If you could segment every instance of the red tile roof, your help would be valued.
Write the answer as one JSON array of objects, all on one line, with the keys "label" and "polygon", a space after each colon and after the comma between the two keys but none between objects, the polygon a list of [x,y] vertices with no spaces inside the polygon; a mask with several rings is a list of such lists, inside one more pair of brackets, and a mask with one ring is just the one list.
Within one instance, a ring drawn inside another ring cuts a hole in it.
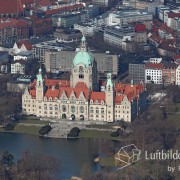
[{"label": "red tile roof", "polygon": [[[51,86],[60,87],[70,87],[70,81],[68,80],[60,80],[48,79],[44,79],[45,83],[45,87],[46,86],[49,88],[53,87]],[[36,79],[34,79],[34,80],[30,85],[31,88],[34,89],[35,89],[36,81]]]},{"label": "red tile roof", "polygon": [[169,51],[174,52],[178,51],[177,50],[176,46],[175,48],[176,39],[163,39],[159,45],[158,48]]},{"label": "red tile roof", "polygon": [[39,6],[49,6],[53,4],[54,4],[52,0],[40,0],[36,2],[36,5]]},{"label": "red tile roof", "polygon": [[6,20],[2,18],[0,18],[0,23],[1,21],[0,25],[0,29],[8,28],[15,27],[28,27],[28,25],[26,21],[22,20],[13,19],[9,19],[7,20],[6,18]]},{"label": "red tile roof", "polygon": [[171,18],[180,17],[180,13],[168,12],[170,13],[166,13],[168,14],[168,18]]},{"label": "red tile roof", "polygon": [[167,33],[174,35],[175,35],[175,30],[169,27],[165,24],[159,22],[159,28],[158,29],[166,32]]},{"label": "red tile roof", "polygon": [[158,43],[160,43],[162,39],[157,35],[154,33],[148,38],[151,39],[154,41]]},{"label": "red tile roof", "polygon": [[154,63],[148,63],[145,65],[146,69],[156,69],[160,70],[163,69],[163,64],[159,63],[158,64]]},{"label": "red tile roof", "polygon": [[82,92],[86,100],[88,100],[90,91],[89,90],[89,89],[75,88],[69,88],[64,87],[60,88],[60,95],[59,96],[60,98],[64,91],[66,94],[66,95],[68,99],[72,93],[73,91],[74,93],[76,98],[79,98],[81,92]]},{"label": "red tile roof", "polygon": [[180,59],[180,55],[176,55],[174,58],[176,61],[176,59]]},{"label": "red tile roof", "polygon": [[90,98],[90,100],[93,100],[93,102],[99,101],[97,102],[101,103],[101,101],[102,101],[106,102],[105,93],[106,92],[92,92]]},{"label": "red tile roof", "polygon": [[[82,93],[87,101],[89,99],[94,101],[95,103],[97,100],[100,104],[102,100],[103,101],[106,102],[106,99],[105,92],[91,92],[83,82],[78,82],[75,88],[70,87],[69,81],[66,83],[66,80],[55,80],[45,79],[45,83],[48,88],[45,94],[45,98],[46,96],[49,100],[50,96],[53,99],[57,97],[57,98],[61,98],[61,97],[64,92],[68,100],[73,92],[76,98],[79,98],[80,94]],[[126,95],[128,99],[128,100],[132,101],[136,98],[138,98],[140,93],[143,91],[144,91],[144,87],[142,84],[136,85],[131,86],[130,84],[126,84],[116,83],[115,86],[116,97],[115,98],[115,103],[118,104],[123,100]],[[30,89],[30,93],[34,98],[35,96],[35,88],[36,80],[34,80],[34,82],[30,84],[31,90]],[[58,86],[59,82],[63,83],[60,85],[62,86]],[[53,88],[51,87],[54,86]]]},{"label": "red tile roof", "polygon": [[75,87],[78,88],[83,88],[88,89],[87,85],[83,82],[78,82]]},{"label": "red tile roof", "polygon": [[84,7],[84,5],[82,4],[75,4],[75,5],[64,7],[56,9],[54,9],[46,11],[45,12],[46,15],[51,15],[60,13],[74,10],[79,9],[85,8]]},{"label": "red tile roof", "polygon": [[0,0],[0,14],[16,14],[24,11],[22,2],[20,1],[22,0]]},{"label": "red tile roof", "polygon": [[36,97],[36,90],[33,89],[29,91],[30,95],[34,98]]},{"label": "red tile roof", "polygon": [[120,104],[122,100],[123,100],[126,95],[129,101],[133,101],[133,99],[138,98],[139,94],[144,90],[144,86],[141,84],[131,86],[131,84],[127,84],[117,83],[115,85],[116,96],[115,97],[115,102],[116,104]]},{"label": "red tile roof", "polygon": [[25,46],[27,50],[32,50],[32,46],[28,40],[22,40],[24,41],[17,42],[18,49],[19,47],[20,49],[23,44]]},{"label": "red tile roof", "polygon": [[32,4],[36,1],[32,0],[22,0],[20,1],[24,4]]}]

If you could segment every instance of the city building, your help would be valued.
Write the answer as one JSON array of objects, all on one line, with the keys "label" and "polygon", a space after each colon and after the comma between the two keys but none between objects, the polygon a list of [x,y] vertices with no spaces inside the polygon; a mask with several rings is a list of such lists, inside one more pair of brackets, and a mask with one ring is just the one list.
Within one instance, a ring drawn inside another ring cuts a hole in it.
[{"label": "city building", "polygon": [[2,63],[0,65],[0,73],[5,74],[9,73],[10,71],[10,63],[6,62]]},{"label": "city building", "polygon": [[7,51],[0,51],[0,64],[5,62],[9,62],[9,55]]},{"label": "city building", "polygon": [[77,52],[74,58],[72,63],[71,74],[70,80],[60,80],[44,79],[42,73],[41,68],[35,80],[30,84],[29,88],[30,89],[26,88],[22,96],[22,108],[23,114],[30,115],[35,115],[38,117],[42,117],[53,118],[58,121],[61,119],[93,121],[97,123],[100,121],[103,122],[113,122],[118,120],[122,120],[130,122],[142,111],[146,108],[146,94],[144,88],[142,84],[134,85],[132,81],[131,84],[124,84],[118,83],[114,84],[112,81],[111,73],[107,73],[107,80],[105,84],[105,91],[103,92],[98,91],[99,87],[99,83],[97,72],[97,66],[96,62],[92,53],[88,51],[86,44],[86,40],[84,36],[81,41],[80,51]]},{"label": "city building", "polygon": [[70,14],[63,14],[58,16],[57,19],[58,17],[57,27],[65,27],[63,28],[72,27],[75,23],[80,22],[81,22],[81,13],[72,13]]},{"label": "city building", "polygon": [[176,85],[180,85],[180,65],[178,65],[178,67],[176,69]]},{"label": "city building", "polygon": [[97,25],[92,23],[81,23],[79,22],[74,24],[74,29],[79,29],[77,30],[82,31],[80,32],[86,36],[93,36],[95,32],[97,29]]},{"label": "city building", "polygon": [[149,62],[151,63],[146,63],[145,68],[145,83],[161,84],[163,83],[162,74],[163,64],[161,63],[153,63]]},{"label": "city building", "polygon": [[164,63],[163,66],[162,72],[162,76],[163,84],[175,84],[176,80],[176,71],[177,65],[174,63]]},{"label": "city building", "polygon": [[7,0],[3,1],[0,1],[0,17],[14,18],[17,17],[24,16],[25,11],[23,5],[22,1],[20,0]]},{"label": "city building", "polygon": [[133,63],[133,62],[129,64],[129,75],[130,79],[134,81],[135,84],[144,83],[145,83],[145,63],[141,62],[140,63],[136,62]]},{"label": "city building", "polygon": [[18,54],[22,52],[31,52],[32,54],[32,47],[31,43],[27,40],[22,40],[24,41],[15,42],[12,49],[12,52],[17,55]]},{"label": "city building", "polygon": [[25,74],[26,72],[26,61],[21,59],[22,60],[17,60],[11,63],[11,74]]},{"label": "city building", "polygon": [[92,3],[100,6],[101,7],[111,7],[115,1],[116,0],[92,0]]},{"label": "city building", "polygon": [[[54,73],[60,71],[68,72],[71,71],[72,65],[72,60],[74,57],[76,53],[75,51],[69,51],[64,50],[60,51],[46,51],[45,54],[45,63],[46,72],[52,72]],[[119,59],[117,55],[114,55],[108,52],[104,53],[102,53],[94,52],[94,56],[95,60],[97,63],[97,68],[99,73],[104,73],[111,72],[113,76],[114,74],[116,77],[119,73]]]},{"label": "city building", "polygon": [[8,18],[9,19],[0,19],[0,44],[4,44],[13,43],[17,41],[24,40],[29,38],[29,26],[27,22],[23,20],[12,19]]},{"label": "city building", "polygon": [[124,10],[120,11],[116,11],[109,14],[108,24],[109,26],[118,25],[129,23],[143,21],[152,21],[153,19],[153,14],[148,12],[149,11],[143,10]]},{"label": "city building", "polygon": [[112,45],[116,45],[118,47],[122,49],[124,49],[126,48],[122,46],[126,46],[125,45],[124,41],[130,41],[134,40],[135,32],[135,30],[133,26],[131,25],[123,25],[121,26],[115,26],[106,28],[104,32],[104,41]]},{"label": "city building", "polygon": [[57,28],[54,33],[54,37],[58,39],[56,40],[60,42],[64,42],[73,41],[79,39],[82,35],[82,34],[79,30],[75,29],[59,29]]},{"label": "city building", "polygon": [[42,17],[31,16],[24,18],[29,25],[30,29],[29,32],[30,30],[30,36],[33,37],[38,37],[50,34],[54,33],[53,32],[53,25],[52,18],[46,17]]}]

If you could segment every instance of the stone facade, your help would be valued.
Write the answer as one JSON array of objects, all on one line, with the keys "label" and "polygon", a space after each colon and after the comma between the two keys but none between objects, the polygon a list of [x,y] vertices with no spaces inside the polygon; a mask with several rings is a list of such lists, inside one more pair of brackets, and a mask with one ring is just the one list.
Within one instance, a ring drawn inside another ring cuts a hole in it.
[{"label": "stone facade", "polygon": [[59,119],[80,120],[90,121],[112,122],[123,119],[125,121],[130,122],[137,116],[140,111],[143,111],[146,106],[146,96],[144,88],[142,84],[137,85],[133,85],[133,82],[130,84],[113,83],[111,73],[107,73],[107,80],[108,81],[104,82],[105,86],[105,91],[103,92],[98,91],[99,88],[98,81],[97,65],[94,60],[94,56],[89,52],[86,46],[86,41],[84,36],[82,39],[80,50],[76,55],[73,60],[70,80],[62,80],[44,79],[42,75],[41,68],[37,77],[24,92],[22,96],[22,109],[24,114],[31,115],[35,115],[39,117],[55,118],[58,122]]}]

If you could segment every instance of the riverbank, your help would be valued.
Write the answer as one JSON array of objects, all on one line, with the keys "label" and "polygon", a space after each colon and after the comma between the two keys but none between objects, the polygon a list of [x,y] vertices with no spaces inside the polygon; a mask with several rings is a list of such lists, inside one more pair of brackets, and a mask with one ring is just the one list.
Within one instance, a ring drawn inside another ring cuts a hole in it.
[{"label": "riverbank", "polygon": [[[70,122],[60,121],[59,123],[36,119],[25,118],[18,123],[14,123],[14,130],[10,131],[6,131],[8,132],[19,133],[27,134],[38,135],[39,137],[39,131],[42,126],[50,124],[52,127],[53,128],[47,136],[47,137],[54,138],[66,138],[68,136],[67,135],[73,127],[77,127],[81,130],[78,138],[92,138],[103,139],[112,140],[125,141],[129,139],[120,136],[116,137],[112,137],[111,134],[111,133],[115,131],[120,127],[115,125],[109,124],[98,124],[86,125],[80,124],[77,122]],[[0,132],[7,132],[3,129],[5,128],[0,128]]]}]

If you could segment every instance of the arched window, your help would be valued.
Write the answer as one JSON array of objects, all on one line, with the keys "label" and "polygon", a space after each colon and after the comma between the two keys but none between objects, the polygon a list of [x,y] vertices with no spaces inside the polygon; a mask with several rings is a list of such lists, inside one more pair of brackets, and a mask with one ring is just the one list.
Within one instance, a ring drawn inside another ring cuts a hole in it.
[{"label": "arched window", "polygon": [[64,104],[62,107],[62,111],[65,112],[66,112],[66,106]]},{"label": "arched window", "polygon": [[93,107],[90,108],[90,113],[93,113]]},{"label": "arched window", "polygon": [[104,108],[101,108],[101,113],[104,113]]},{"label": "arched window", "polygon": [[96,113],[99,113],[99,109],[100,108],[96,107]]},{"label": "arched window", "polygon": [[79,69],[79,78],[82,79],[84,78],[84,70],[82,66],[80,66]]},{"label": "arched window", "polygon": [[45,111],[44,114],[47,114],[47,111]]},{"label": "arched window", "polygon": [[58,110],[58,106],[56,104],[55,106],[55,110],[57,111]]},{"label": "arched window", "polygon": [[80,108],[80,113],[84,113],[84,107],[82,105]]},{"label": "arched window", "polygon": [[79,72],[82,72],[80,73],[84,72],[83,66],[79,66]]},{"label": "arched window", "polygon": [[49,110],[53,110],[51,103],[49,106]]},{"label": "arched window", "polygon": [[71,112],[74,113],[75,111],[75,106],[71,106]]},{"label": "arched window", "polygon": [[44,110],[47,110],[47,106],[48,105],[44,104]]}]

